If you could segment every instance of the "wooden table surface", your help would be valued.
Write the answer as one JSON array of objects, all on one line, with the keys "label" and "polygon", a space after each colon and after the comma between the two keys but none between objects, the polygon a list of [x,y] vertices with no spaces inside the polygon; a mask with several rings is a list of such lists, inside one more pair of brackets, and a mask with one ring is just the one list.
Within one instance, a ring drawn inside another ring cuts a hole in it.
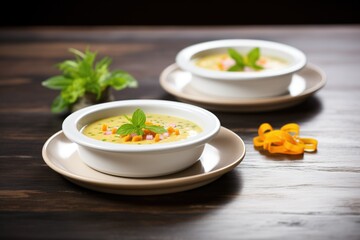
[{"label": "wooden table surface", "polygon": [[[150,28],[45,28],[1,29],[0,34],[0,229],[0,239],[216,239],[301,239],[360,239],[360,41],[360,26],[349,26],[246,27]],[[271,40],[291,45],[305,52],[310,62],[317,65],[325,71],[328,82],[323,89],[300,105],[280,111],[249,113],[229,113],[214,111],[224,127],[231,129],[245,141],[247,153],[245,159],[233,170],[214,182],[203,187],[183,192],[156,196],[128,196],[100,193],[80,187],[70,182],[49,168],[42,159],[41,149],[47,139],[61,129],[63,119],[50,113],[50,103],[58,93],[40,86],[43,80],[58,73],[55,64],[72,57],[67,48],[98,50],[99,55],[113,58],[112,69],[120,68],[130,72],[139,80],[139,88],[114,93],[117,100],[139,98],[177,100],[160,88],[159,75],[164,68],[173,63],[177,52],[188,45],[204,41],[228,38],[245,38]],[[295,157],[266,155],[255,150],[251,139],[256,135],[258,126],[267,121],[277,128],[288,122],[297,122],[301,127],[301,135],[315,138],[319,141],[318,152]]]}]

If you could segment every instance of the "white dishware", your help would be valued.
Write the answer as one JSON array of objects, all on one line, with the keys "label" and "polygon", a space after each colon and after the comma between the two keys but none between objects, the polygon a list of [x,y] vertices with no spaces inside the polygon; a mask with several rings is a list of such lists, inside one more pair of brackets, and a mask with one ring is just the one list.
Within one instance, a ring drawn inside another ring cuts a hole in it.
[{"label": "white dishware", "polygon": [[[220,129],[220,123],[218,119],[215,115],[208,111],[199,107],[188,104],[170,101],[156,100],[125,100],[94,105],[75,112],[68,116],[64,121],[62,127],[64,133],[68,139],[77,144],[78,152],[82,160],[86,164],[96,170],[113,175],[127,177],[152,177],[165,175],[180,171],[192,165],[199,160],[204,148],[205,144],[215,137]],[[186,119],[195,123],[202,128],[202,132],[196,135],[180,141],[147,145],[134,145],[105,142],[93,139],[84,135],[81,131],[85,126],[97,120],[119,115],[128,115],[134,112],[138,108],[142,109],[146,113],[152,113],[169,115]]]},{"label": "white dishware", "polygon": [[[287,91],[292,79],[293,74],[302,69],[306,64],[306,57],[303,52],[293,47],[284,44],[273,42],[260,40],[238,39],[230,39],[228,40],[222,40],[206,42],[193,45],[185,48],[178,53],[176,57],[176,62],[181,69],[191,73],[193,76],[191,83],[192,87],[202,93],[215,97],[232,98],[257,98],[277,96],[283,94]],[[270,69],[258,71],[245,72],[245,71],[238,72],[220,71],[202,68],[196,65],[195,62],[202,57],[220,53],[226,53],[230,47],[242,53],[245,53],[256,47],[260,47],[261,55],[282,59],[287,63],[285,67],[277,69]]]},{"label": "white dishware", "polygon": [[259,98],[238,98],[216,97],[210,95],[199,91],[192,86],[193,76],[190,72],[185,71],[181,69],[175,64],[170,65],[163,70],[160,76],[160,83],[164,90],[173,95],[181,101],[189,103],[211,110],[231,112],[256,112],[277,110],[294,106],[301,103],[325,86],[326,82],[326,75],[322,69],[312,64],[308,63],[305,67],[293,75],[292,79],[287,91],[283,94],[278,96]]},{"label": "white dishware", "polygon": [[193,189],[207,184],[216,180],[236,167],[243,159],[245,155],[245,144],[239,136],[230,130],[221,127],[219,133],[211,140],[206,144],[199,161],[182,171],[165,176],[149,178],[132,178],[109,175],[95,170],[84,163],[84,161],[80,156],[77,148],[77,144],[69,140],[62,131],[57,132],[46,141],[43,147],[42,154],[45,163],[52,169],[70,181],[80,186],[97,191],[109,193],[128,195],[152,195],[172,193]]}]

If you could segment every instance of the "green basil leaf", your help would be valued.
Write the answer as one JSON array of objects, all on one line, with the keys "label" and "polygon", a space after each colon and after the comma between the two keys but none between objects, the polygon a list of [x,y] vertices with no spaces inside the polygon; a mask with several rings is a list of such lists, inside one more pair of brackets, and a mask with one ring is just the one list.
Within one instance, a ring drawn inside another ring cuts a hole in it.
[{"label": "green basil leaf", "polygon": [[119,90],[120,90],[126,87],[130,87],[133,88],[138,86],[136,79],[131,75],[130,74],[120,70],[115,70],[117,71],[113,71],[104,82],[105,85],[108,86],[112,86],[114,89]]},{"label": "green basil leaf", "polygon": [[260,57],[260,50],[257,46],[256,48],[254,48],[249,52],[247,56],[248,60],[248,63],[249,67],[250,67],[256,70],[260,70],[264,68],[263,67],[259,65],[256,64],[258,63],[256,63]]},{"label": "green basil leaf", "polygon": [[138,109],[133,113],[132,117],[132,121],[133,125],[140,129],[144,127],[146,120],[146,116],[144,112],[140,109]]},{"label": "green basil leaf", "polygon": [[68,77],[75,78],[79,77],[78,63],[76,61],[68,60],[67,60],[62,62],[57,65],[60,70],[63,71],[64,75]]},{"label": "green basil leaf", "polygon": [[260,48],[256,47],[256,48],[251,49],[245,58],[233,48],[228,48],[228,53],[231,58],[235,60],[236,64],[228,69],[228,71],[244,71],[244,67],[247,66],[254,69],[255,70],[260,70],[264,68],[256,63],[260,57]]},{"label": "green basil leaf", "polygon": [[137,87],[137,82],[135,78],[128,73],[120,70],[112,72],[109,71],[109,67],[112,61],[109,57],[105,57],[96,63],[96,59],[97,53],[89,51],[88,48],[84,53],[76,49],[69,49],[69,51],[75,55],[75,60],[66,60],[58,64],[57,66],[62,73],[62,75],[50,78],[42,82],[42,85],[52,89],[61,90],[61,98],[70,105],[75,102],[78,98],[83,96],[87,92],[93,93],[97,96],[97,100],[99,100],[104,90],[109,86],[117,90],[123,89],[127,87]]},{"label": "green basil leaf", "polygon": [[59,89],[63,89],[68,86],[72,83],[72,79],[67,78],[59,75],[60,76],[55,76],[48,79],[42,82],[42,86],[52,89],[58,90]]},{"label": "green basil leaf", "polygon": [[136,133],[138,129],[133,125],[131,124],[124,124],[118,128],[116,133],[122,135],[126,135],[134,133]]},{"label": "green basil leaf", "polygon": [[96,71],[96,73],[97,83],[104,89],[109,86],[110,86],[110,85],[106,83],[106,81],[111,75],[107,69],[103,71]]},{"label": "green basil leaf", "polygon": [[102,59],[97,63],[96,62],[95,69],[94,78],[96,79],[96,83],[104,89],[109,85],[104,84],[105,80],[109,78],[111,75],[111,73],[109,73],[109,69],[108,68],[111,63],[112,60],[110,58],[106,57]]},{"label": "green basil leaf", "polygon": [[89,50],[85,50],[87,51],[82,55],[82,59],[78,59],[78,72],[79,76],[83,78],[87,78],[92,79],[95,75],[95,70],[93,69],[93,65],[96,57],[96,53],[94,52],[90,52]]},{"label": "green basil leaf", "polygon": [[73,103],[76,102],[77,99],[85,94],[85,80],[83,79],[75,79],[72,83],[72,84],[62,90],[61,95],[61,97],[69,103]]},{"label": "green basil leaf", "polygon": [[234,64],[236,65],[231,66],[227,71],[243,71],[244,69],[244,67],[239,67],[241,66]]},{"label": "green basil leaf", "polygon": [[164,133],[168,131],[163,127],[161,126],[152,125],[146,125],[146,127],[145,128],[153,132],[158,133]]},{"label": "green basil leaf", "polygon": [[132,119],[126,115],[123,116],[128,120],[128,121],[132,123]]},{"label": "green basil leaf", "polygon": [[62,98],[60,94],[59,96],[56,97],[53,102],[51,106],[51,111],[54,113],[60,113],[68,109],[69,105],[69,103]]},{"label": "green basil leaf", "polygon": [[252,68],[256,70],[260,70],[264,69],[262,66],[255,64],[251,66]]},{"label": "green basil leaf", "polygon": [[127,83],[126,79],[122,78],[114,77],[110,77],[107,82],[106,80],[104,83],[105,86],[110,86],[114,88],[116,90],[121,90],[127,87],[128,84]]},{"label": "green basil leaf", "polygon": [[125,118],[131,123],[123,124],[117,131],[118,134],[125,135],[135,133],[138,135],[143,135],[144,133],[143,129],[146,129],[156,133],[164,133],[168,131],[164,128],[165,127],[154,125],[145,125],[146,120],[146,116],[142,109],[136,109],[132,115],[131,119],[127,116],[125,114]]},{"label": "green basil leaf", "polygon": [[137,128],[136,134],[140,136],[142,136],[144,133],[142,129],[143,128]]},{"label": "green basil leaf", "polygon": [[96,95],[96,100],[99,100],[101,97],[103,89],[102,86],[101,86],[96,82],[90,80],[86,80],[86,84],[84,84],[85,90],[86,92],[90,92]]},{"label": "green basil leaf", "polygon": [[229,56],[233,59],[235,60],[236,64],[237,66],[238,64],[238,66],[243,68],[245,65],[243,56],[234,49],[233,48],[229,48],[228,51]]},{"label": "green basil leaf", "polygon": [[85,58],[85,54],[78,50],[73,48],[71,48],[68,50],[76,56],[80,57],[81,58]]},{"label": "green basil leaf", "polygon": [[260,57],[260,50],[257,46],[256,48],[253,48],[247,55],[249,64],[252,65],[256,64],[256,62]]},{"label": "green basil leaf", "polygon": [[106,70],[107,72],[107,70],[110,65],[112,61],[110,58],[106,57],[105,57],[102,59],[97,63],[96,62],[95,69],[97,71],[102,71]]}]

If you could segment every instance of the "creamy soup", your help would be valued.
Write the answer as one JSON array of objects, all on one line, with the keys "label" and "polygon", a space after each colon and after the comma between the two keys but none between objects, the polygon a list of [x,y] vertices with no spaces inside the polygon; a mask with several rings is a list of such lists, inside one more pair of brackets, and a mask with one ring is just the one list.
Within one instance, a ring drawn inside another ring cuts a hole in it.
[{"label": "creamy soup", "polygon": [[[226,54],[216,54],[207,56],[200,58],[195,61],[195,64],[200,67],[212,70],[221,71],[226,71],[235,64],[235,62],[229,55],[225,53]],[[272,69],[280,69],[285,67],[289,64],[284,60],[273,57],[265,56],[261,56],[256,63],[264,68],[265,69],[263,69],[259,71],[264,71]],[[246,66],[245,66],[244,71],[256,71]]]},{"label": "creamy soup", "polygon": [[[144,135],[138,137],[136,134],[120,135],[116,133],[118,128],[124,124],[128,124],[129,120],[124,116],[118,116],[101,119],[86,126],[82,129],[82,133],[87,136],[96,140],[114,143],[142,145],[143,144],[153,144],[173,142],[182,140],[198,134],[203,131],[198,125],[188,120],[172,116],[157,114],[146,114],[146,124],[161,126],[165,128],[166,132],[159,134],[150,131],[144,130]],[[131,118],[129,114],[128,118]]]}]

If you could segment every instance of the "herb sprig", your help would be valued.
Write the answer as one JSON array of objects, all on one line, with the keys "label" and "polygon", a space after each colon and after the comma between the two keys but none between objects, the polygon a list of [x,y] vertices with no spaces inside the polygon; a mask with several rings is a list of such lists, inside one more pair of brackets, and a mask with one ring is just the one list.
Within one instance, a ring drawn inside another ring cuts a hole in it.
[{"label": "herb sprig", "polygon": [[229,71],[243,71],[246,66],[251,68],[255,70],[261,70],[264,68],[256,63],[259,58],[260,58],[260,49],[257,47],[251,50],[246,56],[242,56],[239,52],[232,48],[229,48],[228,51],[229,56],[235,61],[234,65],[227,70]]},{"label": "herb sprig", "polygon": [[61,93],[54,100],[51,107],[51,111],[54,113],[60,113],[67,109],[86,93],[91,93],[95,95],[98,102],[101,98],[103,93],[106,88],[111,87],[117,90],[121,90],[127,87],[137,87],[137,82],[135,78],[125,71],[120,70],[116,70],[112,72],[108,69],[112,61],[109,57],[105,57],[99,61],[95,63],[97,53],[86,50],[84,53],[75,49],[69,49],[70,52],[74,54],[76,60],[66,60],[58,64],[57,66],[62,73],[61,75],[54,76],[42,82],[42,86],[56,90],[61,90]]},{"label": "herb sprig", "polygon": [[155,125],[147,125],[146,122],[146,116],[142,109],[135,109],[137,110],[133,113],[131,118],[125,116],[130,123],[123,124],[123,125],[119,127],[116,133],[122,135],[126,135],[135,133],[135,134],[139,135],[143,135],[144,133],[143,129],[146,129],[152,132],[157,133],[164,133],[167,131],[164,127]]}]

